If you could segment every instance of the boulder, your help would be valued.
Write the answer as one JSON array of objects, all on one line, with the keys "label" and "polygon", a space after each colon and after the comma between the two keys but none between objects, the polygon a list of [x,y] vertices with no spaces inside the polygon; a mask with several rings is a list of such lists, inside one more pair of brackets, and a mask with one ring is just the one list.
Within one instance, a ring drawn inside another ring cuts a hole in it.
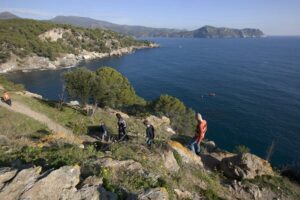
[{"label": "boulder", "polygon": [[169,197],[168,193],[166,189],[162,187],[158,188],[155,188],[149,189],[140,194],[138,197],[139,200],[168,200],[169,198]]},{"label": "boulder", "polygon": [[118,110],[116,110],[109,108],[105,108],[105,111],[112,115],[114,115],[114,116],[118,113],[125,119],[126,119],[130,118],[128,114],[127,116],[127,114],[122,112]]},{"label": "boulder", "polygon": [[105,188],[99,186],[93,185],[95,186],[90,186],[86,185],[79,189],[79,190],[72,193],[64,193],[60,199],[65,200],[117,200],[118,198],[119,197],[115,194],[111,192],[105,190]]},{"label": "boulder", "polygon": [[[65,197],[74,196],[71,194],[76,192],[76,190],[75,186],[79,183],[80,179],[79,180],[80,172],[80,167],[78,166],[65,166],[51,172],[50,174],[36,182],[33,186],[21,196],[21,199],[26,200],[41,200],[50,199],[54,200],[65,199],[62,197]],[[71,199],[69,198],[64,198],[67,199]]]},{"label": "boulder", "polygon": [[118,198],[118,196],[114,193],[110,192],[106,190],[104,190],[106,189],[102,187],[100,188],[101,198],[99,199],[104,200],[117,200]]},{"label": "boulder", "polygon": [[100,160],[100,166],[110,168],[117,169],[121,168],[125,168],[129,171],[143,171],[143,168],[141,164],[140,163],[130,159],[131,160],[122,160],[124,161],[115,160],[111,158],[104,158]]},{"label": "boulder", "polygon": [[280,199],[284,199],[286,200],[293,199],[295,198],[290,198],[284,190],[276,188],[278,189],[277,191],[273,191],[270,187],[261,187],[255,184],[251,183],[243,184],[240,182],[234,181],[230,187],[229,186],[229,190],[231,197],[231,199],[238,199],[257,200],[264,200],[273,199],[271,200]]},{"label": "boulder", "polygon": [[187,164],[192,164],[197,165],[201,167],[203,167],[203,164],[201,158],[195,154],[187,148],[182,145],[181,143],[174,141],[170,140],[168,143],[171,148],[179,153],[179,154],[182,158],[182,161]]},{"label": "boulder", "polygon": [[152,115],[148,117],[145,119],[151,123],[149,124],[151,124],[155,127],[161,126],[164,125],[170,125],[170,119],[164,116],[163,116],[160,118],[156,116]]},{"label": "boulder", "polygon": [[180,168],[174,156],[173,151],[169,150],[170,151],[165,151],[162,155],[162,160],[163,158],[165,168],[170,172],[172,173],[176,173],[178,172]]},{"label": "boulder", "polygon": [[155,127],[160,127],[171,135],[173,135],[177,133],[171,128],[170,123],[170,119],[168,117],[164,116],[163,116],[160,118],[156,116],[150,115],[152,116],[147,117],[146,120]]},{"label": "boulder", "polygon": [[1,189],[7,181],[11,180],[17,173],[17,170],[16,169],[12,169],[8,167],[3,167],[5,168],[0,168],[0,191]]},{"label": "boulder", "polygon": [[225,173],[223,174],[229,178],[240,180],[245,179],[252,179],[256,177],[256,176],[267,175],[274,175],[273,169],[272,168],[269,162],[249,153],[243,153],[245,154],[240,154],[230,157],[224,158],[221,162],[221,170]]},{"label": "boulder", "polygon": [[223,151],[218,149],[212,153],[202,153],[200,156],[202,161],[204,165],[207,169],[216,170],[214,169],[219,169],[221,162],[224,158],[235,156],[236,154],[231,153],[229,152]]},{"label": "boulder", "polygon": [[178,199],[194,199],[193,195],[189,192],[187,191],[183,191],[179,189],[174,189],[174,191]]},{"label": "boulder", "polygon": [[82,185],[92,186],[96,186],[104,184],[103,183],[103,182],[102,178],[100,178],[96,176],[90,176],[86,178],[82,183]]},{"label": "boulder", "polygon": [[217,147],[214,141],[203,141],[202,144],[204,146],[204,150],[209,153],[214,152],[217,148]]},{"label": "boulder", "polygon": [[41,169],[40,167],[34,167],[36,168],[32,168],[24,169],[18,173],[14,179],[7,185],[1,190],[0,195],[0,199],[7,200],[15,200],[19,199],[20,195],[34,184],[39,176]]}]

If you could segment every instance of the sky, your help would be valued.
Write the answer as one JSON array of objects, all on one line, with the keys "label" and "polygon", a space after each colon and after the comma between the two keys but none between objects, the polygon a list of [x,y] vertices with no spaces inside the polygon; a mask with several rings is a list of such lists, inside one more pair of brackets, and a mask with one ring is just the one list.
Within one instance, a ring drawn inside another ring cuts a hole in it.
[{"label": "sky", "polygon": [[0,12],[5,11],[9,11],[21,17],[37,19],[49,19],[59,15],[66,15],[90,17],[95,19],[107,21],[120,24],[135,25],[139,25],[164,28],[175,28],[192,30],[207,25],[235,28],[258,28],[268,35],[300,35],[300,0],[48,0],[0,0]]}]

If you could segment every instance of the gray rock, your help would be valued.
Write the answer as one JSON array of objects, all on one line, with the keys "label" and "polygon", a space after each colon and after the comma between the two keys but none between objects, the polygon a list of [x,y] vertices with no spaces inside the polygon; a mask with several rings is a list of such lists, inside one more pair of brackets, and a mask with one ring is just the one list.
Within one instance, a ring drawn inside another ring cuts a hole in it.
[{"label": "gray rock", "polygon": [[183,191],[179,189],[174,189],[174,191],[178,199],[194,199],[193,194],[188,191]]},{"label": "gray rock", "polygon": [[260,158],[254,155],[249,153],[244,153],[246,154],[240,154],[235,156],[224,158],[221,163],[221,169],[228,178],[231,178],[239,180],[246,179],[252,179],[256,177],[256,176],[267,175],[274,175],[274,173],[271,166],[267,161]]},{"label": "gray rock", "polygon": [[214,152],[217,148],[217,147],[214,141],[206,141],[202,144],[204,147],[205,151],[209,153]]},{"label": "gray rock", "polygon": [[133,160],[122,160],[124,161],[115,160],[111,158],[104,158],[100,160],[100,166],[105,167],[117,169],[124,168],[129,171],[138,171],[140,173],[144,173],[142,165],[140,163]]},{"label": "gray rock", "polygon": [[31,188],[22,195],[21,200],[44,200],[49,199],[53,200],[68,199],[70,198],[65,198],[73,195],[71,194],[77,191],[76,190],[75,186],[79,183],[80,167],[78,166],[70,167],[72,166],[64,166],[59,169],[52,172],[47,176],[41,179],[32,186],[34,187]]},{"label": "gray rock", "polygon": [[211,170],[215,170],[219,168],[222,160],[225,158],[234,156],[237,154],[230,153],[225,151],[217,150],[211,153],[201,153],[200,156],[203,163],[205,167],[206,168]]},{"label": "gray rock", "polygon": [[164,163],[165,168],[170,172],[172,173],[176,173],[178,172],[180,168],[174,156],[173,151],[168,151],[164,152],[162,156]]},{"label": "gray rock", "polygon": [[0,195],[0,199],[7,200],[15,200],[19,199],[20,195],[25,191],[31,187],[36,181],[41,171],[41,168],[39,167],[35,167],[37,168],[31,168],[25,169],[19,172],[13,180],[1,190]]},{"label": "gray rock", "polygon": [[170,140],[168,143],[170,147],[174,150],[176,150],[181,157],[183,162],[187,164],[197,165],[198,166],[203,167],[203,162],[202,164],[201,158],[192,152],[187,148],[182,145],[181,143],[174,141]]},{"label": "gray rock", "polygon": [[4,186],[5,182],[9,181],[10,180],[17,174],[17,170],[16,169],[12,169],[8,167],[4,167],[6,168],[1,168],[0,171],[0,191],[3,186]]},{"label": "gray rock", "polygon": [[118,198],[118,196],[114,193],[110,192],[106,190],[104,189],[106,188],[101,187],[100,190],[101,196],[101,200],[117,200]]},{"label": "gray rock", "polygon": [[138,199],[141,200],[168,200],[169,198],[167,190],[165,188],[161,187],[162,188],[157,188],[149,189],[144,192],[138,196]]}]

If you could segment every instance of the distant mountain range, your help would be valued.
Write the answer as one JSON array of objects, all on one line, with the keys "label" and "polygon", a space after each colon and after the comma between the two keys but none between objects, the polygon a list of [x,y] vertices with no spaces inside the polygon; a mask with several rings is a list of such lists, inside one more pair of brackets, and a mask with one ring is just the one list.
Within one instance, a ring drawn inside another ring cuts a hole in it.
[{"label": "distant mountain range", "polygon": [[112,23],[104,21],[92,19],[92,18],[73,16],[58,16],[54,18],[50,20],[50,21],[61,24],[69,24],[86,28],[101,28],[111,30],[120,33],[137,37],[167,37],[171,34],[186,31],[184,30],[177,29],[159,28],[154,28],[142,26],[122,25]]},{"label": "distant mountain range", "polygon": [[19,17],[9,12],[1,12],[0,15],[0,19],[5,20],[6,19],[10,19],[19,18]]},{"label": "distant mountain range", "polygon": [[[55,18],[48,20],[54,23],[61,24],[68,24],[77,26],[85,28],[100,28],[114,31],[122,34],[129,35],[137,37],[172,37],[195,38],[250,38],[261,37],[265,34],[261,30],[257,29],[250,28],[240,29],[227,28],[223,27],[219,28],[211,26],[205,26],[201,28],[191,31],[179,29],[159,28],[154,28],[142,26],[125,25],[121,25],[100,20],[98,20],[86,17],[72,16],[56,16]],[[19,17],[9,12],[0,13],[0,19],[5,19],[15,18]]]},{"label": "distant mountain range", "polygon": [[264,34],[261,30],[257,29],[246,28],[244,29],[237,29],[227,28],[223,27],[219,28],[211,26],[205,26],[194,31],[190,31],[178,32],[170,34],[170,37],[182,37],[201,38],[249,38],[262,37]]}]

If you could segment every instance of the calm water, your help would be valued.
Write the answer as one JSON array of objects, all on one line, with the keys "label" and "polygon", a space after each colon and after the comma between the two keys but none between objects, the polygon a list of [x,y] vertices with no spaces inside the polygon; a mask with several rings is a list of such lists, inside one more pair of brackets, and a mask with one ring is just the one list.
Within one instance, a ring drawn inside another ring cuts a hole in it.
[{"label": "calm water", "polygon": [[[112,66],[128,77],[139,95],[147,99],[153,99],[164,93],[173,95],[181,99],[189,106],[202,113],[208,121],[209,126],[207,137],[215,141],[221,147],[231,151],[237,144],[243,144],[249,147],[252,152],[264,157],[267,149],[273,140],[277,140],[272,160],[273,165],[282,165],[300,161],[300,37],[270,37],[259,39],[153,39],[160,44],[162,48],[142,50],[130,55],[91,61],[83,64],[94,71],[101,66]],[[56,99],[61,89],[61,74],[67,70],[58,71],[43,71],[27,73],[14,73],[9,75],[11,80],[25,84],[28,89],[41,94],[45,97],[51,99]],[[217,93],[214,98],[206,95],[211,92]]]}]

